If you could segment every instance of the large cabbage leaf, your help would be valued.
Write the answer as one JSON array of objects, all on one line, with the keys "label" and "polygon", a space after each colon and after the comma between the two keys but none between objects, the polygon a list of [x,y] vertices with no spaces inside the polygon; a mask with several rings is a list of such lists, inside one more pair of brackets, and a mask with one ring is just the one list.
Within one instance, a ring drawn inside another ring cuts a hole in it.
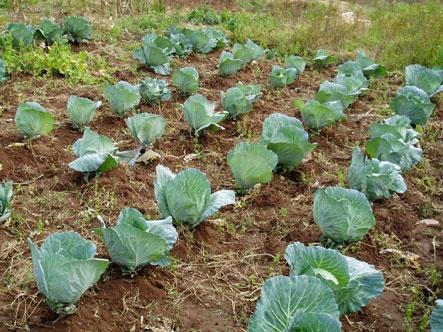
[{"label": "large cabbage leaf", "polygon": [[241,189],[248,189],[259,183],[269,183],[272,179],[272,173],[278,162],[278,156],[273,151],[269,150],[262,144],[256,143],[241,142],[228,152],[227,159],[228,164],[235,178]]},{"label": "large cabbage leaf", "polygon": [[89,127],[85,127],[83,137],[77,140],[73,145],[73,151],[77,159],[71,162],[68,166],[73,169],[84,174],[84,179],[87,181],[90,177],[99,175],[118,166],[118,159],[115,155],[117,148],[110,138],[92,131]]},{"label": "large cabbage leaf", "polygon": [[436,306],[433,310],[430,318],[431,332],[439,332],[443,331],[443,299],[438,299],[436,302]]},{"label": "large cabbage leaf", "polygon": [[333,82],[326,81],[321,84],[318,92],[316,95],[315,100],[316,100],[323,104],[328,102],[339,101],[341,102],[343,109],[345,109],[351,105],[355,101],[356,97],[355,95],[350,95],[347,89],[344,85]]},{"label": "large cabbage leaf", "polygon": [[199,75],[196,69],[192,67],[184,67],[175,71],[172,76],[172,81],[173,85],[177,87],[182,94],[189,95],[197,91],[199,86]]},{"label": "large cabbage leaf", "polygon": [[56,42],[62,42],[66,40],[67,36],[64,35],[64,31],[62,27],[52,20],[50,19],[42,19],[40,22],[39,27],[36,31],[36,36],[41,39],[44,40],[47,45],[51,45]]},{"label": "large cabbage leaf", "polygon": [[139,88],[140,94],[142,99],[149,104],[155,104],[161,101],[166,101],[171,99],[171,94],[168,88],[168,83],[164,80],[149,77],[145,77],[140,83]]},{"label": "large cabbage leaf", "polygon": [[156,140],[164,134],[166,124],[166,120],[163,116],[147,113],[138,113],[126,119],[125,120],[127,126],[129,131],[134,138],[138,139],[143,146],[150,146]]},{"label": "large cabbage leaf", "polygon": [[222,207],[235,203],[235,193],[231,190],[221,190],[211,194],[211,189],[209,181],[205,173],[193,168],[186,169],[176,174],[172,173],[169,168],[159,165],[156,168],[157,176],[155,182],[155,195],[162,217],[171,216],[177,223],[184,224],[192,228],[195,227],[218,211]]},{"label": "large cabbage leaf", "polygon": [[143,37],[141,47],[134,49],[132,53],[132,57],[137,60],[144,65],[152,69],[155,73],[163,75],[169,75],[171,71],[170,64],[170,57],[169,55],[172,51],[173,47],[175,51],[175,46],[171,44],[167,44],[165,40],[163,39],[157,41],[157,36],[153,34]]},{"label": "large cabbage leaf", "polygon": [[[282,276],[275,276],[266,280],[262,288],[260,300],[258,302],[254,313],[249,322],[248,329],[249,332],[281,332],[304,331],[318,331],[339,332],[341,325],[339,321],[339,311],[332,291],[317,278],[309,276],[294,276],[290,277]],[[318,328],[327,328],[327,330],[319,330]]]},{"label": "large cabbage leaf", "polygon": [[176,54],[179,56],[184,56],[188,55],[192,52],[193,48],[192,42],[191,42],[189,38],[186,37],[186,35],[180,32],[175,32],[177,33],[172,33],[168,36],[170,40],[174,46]]},{"label": "large cabbage leaf", "polygon": [[294,68],[297,70],[298,74],[298,76],[304,72],[306,65],[306,60],[299,56],[291,55],[287,57],[286,58],[285,60],[286,68]]},{"label": "large cabbage leaf", "polygon": [[0,183],[0,224],[4,222],[9,219],[11,212],[11,202],[13,194],[13,182],[11,181],[6,181],[8,182]]},{"label": "large cabbage leaf", "polygon": [[217,67],[219,71],[222,75],[226,75],[226,76],[235,74],[238,71],[243,67],[243,63],[240,59],[236,59],[232,53],[230,52],[223,51],[220,57],[219,62]]},{"label": "large cabbage leaf", "polygon": [[217,48],[224,46],[228,42],[224,34],[221,30],[210,28],[204,28],[197,30],[192,30],[184,31],[185,35],[187,35],[191,42],[195,51],[196,52],[205,54],[210,52]]},{"label": "large cabbage leaf", "polygon": [[352,157],[352,161],[348,171],[348,180],[350,184],[350,187],[359,191],[366,195],[370,201],[383,198],[389,198],[394,192],[399,193],[404,193],[407,189],[406,184],[400,172],[400,167],[388,161],[380,161],[377,159],[367,159],[358,147],[353,149]]},{"label": "large cabbage leaf", "polygon": [[55,125],[55,120],[54,116],[43,108],[39,103],[33,102],[26,102],[18,106],[15,117],[15,121],[17,129],[22,136],[26,139],[34,139],[44,134],[48,134],[51,130],[52,131]]},{"label": "large cabbage leaf", "polygon": [[338,74],[336,75],[335,82],[344,86],[345,86],[348,92],[348,95],[359,95],[366,91],[369,85],[369,81],[365,76],[360,66],[357,62],[353,61],[347,61],[338,67]]},{"label": "large cabbage leaf", "polygon": [[313,59],[314,62],[316,66],[321,67],[329,66],[335,62],[335,57],[329,54],[326,50],[322,49],[318,49],[314,58]]},{"label": "large cabbage leaf", "polygon": [[397,114],[406,116],[410,119],[412,124],[418,124],[422,125],[426,123],[428,119],[431,115],[435,107],[435,104],[431,102],[430,98],[425,91],[417,87],[413,86],[405,86],[400,89],[397,93],[395,98],[391,101],[390,106],[393,111]]},{"label": "large cabbage leaf", "polygon": [[138,86],[136,86],[124,81],[120,81],[113,85],[106,85],[104,88],[104,95],[110,105],[112,109],[117,115],[122,116],[127,112],[133,109],[139,105],[141,97]]},{"label": "large cabbage leaf", "polygon": [[325,188],[320,188],[315,192],[314,197],[313,213],[315,223],[319,226],[322,231],[324,236],[340,243],[346,241],[355,242],[360,240],[375,226],[375,219],[373,215],[371,206],[365,195],[357,190],[338,187],[329,187]]},{"label": "large cabbage leaf", "polygon": [[233,45],[232,54],[233,54],[235,59],[239,59],[241,62],[242,66],[244,66],[250,62],[258,59],[264,55],[264,50],[258,45],[249,39],[248,39],[245,44],[241,44],[237,43]]},{"label": "large cabbage leaf", "polygon": [[169,251],[171,250],[178,238],[178,234],[172,223],[172,219],[170,216],[163,220],[146,220],[142,214],[137,209],[131,208],[125,208],[120,213],[116,226],[107,228],[103,223],[102,228],[94,230],[102,237],[112,260],[124,268],[124,272],[132,272],[137,268],[148,264],[155,265],[166,266],[170,264]]},{"label": "large cabbage leaf", "polygon": [[380,64],[376,64],[372,59],[367,56],[365,52],[360,50],[357,55],[356,62],[359,64],[363,71],[366,77],[374,77],[379,78],[384,77],[388,74],[387,73],[386,67]]},{"label": "large cabbage leaf", "polygon": [[433,69],[430,69],[418,64],[414,64],[406,67],[406,86],[414,86],[426,92],[431,97],[438,93],[443,91],[443,75],[441,71]]},{"label": "large cabbage leaf", "polygon": [[214,112],[215,108],[215,103],[208,100],[203,96],[199,94],[196,94],[189,97],[184,103],[181,107],[184,114],[185,119],[189,124],[193,130],[195,135],[199,136],[203,130],[208,128],[219,129],[225,129],[217,123],[220,122],[226,118],[228,112]]},{"label": "large cabbage leaf", "polygon": [[109,264],[108,260],[94,258],[96,251],[95,245],[91,242],[81,237],[78,233],[72,232],[62,232],[50,235],[44,242],[40,249],[28,238],[28,243],[32,253],[32,257],[34,274],[38,289],[45,297],[50,308],[59,314],[65,315],[74,313],[76,309],[75,304],[86,290],[95,284],[103,273],[107,268]]},{"label": "large cabbage leaf", "polygon": [[70,121],[76,128],[83,128],[88,125],[92,120],[94,116],[96,111],[101,105],[101,101],[95,102],[87,98],[80,97],[76,96],[69,96],[67,104],[67,109]]},{"label": "large cabbage leaf", "polygon": [[304,130],[303,125],[299,120],[294,117],[290,117],[286,115],[278,113],[274,113],[265,119],[261,136],[261,142],[270,150],[276,153],[278,157],[278,164],[288,169],[292,169],[298,166],[306,155],[310,153],[317,146],[308,142],[308,133]]},{"label": "large cabbage leaf", "polygon": [[237,117],[238,115],[248,113],[252,111],[252,103],[256,101],[261,96],[260,87],[259,85],[245,84],[239,83],[234,87],[228,89],[226,93],[221,94],[222,103],[224,111],[228,112],[230,117],[233,118]]},{"label": "large cabbage leaf", "polygon": [[383,274],[372,266],[366,263],[347,256],[342,255],[338,250],[328,249],[318,246],[305,247],[301,242],[293,242],[287,248],[284,256],[290,267],[290,271],[291,275],[305,275],[314,276],[318,278],[334,292],[341,314],[356,312],[369,303],[369,301],[377,297],[382,293],[384,286],[384,281]]},{"label": "large cabbage leaf", "polygon": [[72,42],[79,43],[92,39],[92,25],[88,22],[86,18],[81,16],[70,16],[65,18],[63,26],[64,32],[67,36],[68,40]]},{"label": "large cabbage leaf", "polygon": [[282,88],[294,82],[298,75],[298,71],[297,69],[292,67],[286,68],[284,68],[278,65],[273,65],[270,77],[270,81],[273,88]]},{"label": "large cabbage leaf", "polygon": [[339,100],[322,103],[317,100],[311,100],[305,103],[301,100],[297,99],[294,103],[296,107],[300,110],[302,116],[302,120],[305,125],[310,128],[316,129],[320,129],[324,127],[332,124],[341,119],[346,117],[343,112],[343,108],[342,104]]},{"label": "large cabbage leaf", "polygon": [[31,45],[34,41],[35,29],[32,25],[28,25],[23,23],[11,23],[7,26],[7,30],[10,34],[12,39],[12,44],[14,48],[27,47]]}]

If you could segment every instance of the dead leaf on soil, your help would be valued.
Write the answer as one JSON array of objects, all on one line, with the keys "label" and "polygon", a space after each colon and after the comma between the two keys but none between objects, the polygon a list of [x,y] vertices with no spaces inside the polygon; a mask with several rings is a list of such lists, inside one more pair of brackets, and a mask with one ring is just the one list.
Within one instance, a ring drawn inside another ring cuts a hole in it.
[{"label": "dead leaf on soil", "polygon": [[384,249],[380,251],[380,254],[392,254],[403,260],[410,265],[415,268],[419,268],[420,266],[419,260],[420,256],[416,254],[410,252],[398,250],[399,249],[391,249],[387,248],[389,249]]}]

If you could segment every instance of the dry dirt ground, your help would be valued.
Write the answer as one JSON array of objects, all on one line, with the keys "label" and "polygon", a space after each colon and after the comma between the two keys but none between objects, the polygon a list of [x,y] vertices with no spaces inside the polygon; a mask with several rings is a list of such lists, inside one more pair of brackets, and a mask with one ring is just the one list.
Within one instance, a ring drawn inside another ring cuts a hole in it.
[{"label": "dry dirt ground", "polygon": [[[173,99],[153,108],[142,103],[138,110],[163,115],[168,121],[166,134],[155,145],[154,150],[163,157],[151,165],[122,166],[86,183],[66,165],[74,159],[70,146],[82,135],[67,123],[66,101],[70,94],[103,100],[101,86],[69,86],[62,78],[40,79],[18,74],[0,88],[0,180],[14,180],[15,190],[12,221],[0,228],[0,316],[1,330],[26,328],[35,331],[244,331],[259,295],[262,282],[271,275],[289,273],[282,259],[286,246],[293,241],[317,243],[321,234],[312,219],[312,194],[318,187],[343,184],[353,147],[367,142],[369,124],[388,116],[387,105],[403,82],[398,72],[372,83],[370,91],[355,102],[347,113],[347,120],[310,135],[319,147],[292,173],[275,174],[272,183],[239,197],[236,205],[224,209],[215,217],[206,221],[191,232],[181,229],[179,240],[172,252],[173,264],[166,268],[145,267],[132,278],[123,278],[118,267],[112,265],[99,283],[81,298],[76,315],[60,319],[49,311],[33,280],[30,253],[25,240],[27,236],[38,242],[55,231],[74,230],[97,243],[100,258],[108,255],[91,229],[99,225],[95,218],[98,213],[114,223],[122,207],[133,206],[154,219],[159,215],[154,196],[155,165],[161,162],[176,172],[194,166],[209,175],[213,190],[236,188],[226,161],[227,151],[240,141],[258,139],[265,118],[276,111],[300,118],[300,112],[292,106],[295,98],[312,99],[321,82],[335,76],[335,67],[321,70],[310,68],[292,85],[280,90],[272,90],[267,80],[274,61],[264,59],[250,65],[232,77],[220,78],[216,67],[221,50],[205,56],[193,54],[187,58],[174,60],[175,67],[190,65],[196,67],[202,79],[199,92],[220,105],[220,93],[240,82],[262,84],[263,96],[254,106],[253,112],[236,121],[224,121],[225,131],[210,132],[198,142],[193,138],[177,104],[184,101],[172,87]],[[432,266],[442,269],[442,229],[417,224],[421,219],[430,218],[442,221],[442,114],[440,104],[435,116],[424,129],[421,140],[425,158],[421,164],[405,175],[408,192],[373,204],[377,225],[362,242],[343,247],[343,252],[374,265],[384,273],[386,284],[384,294],[361,311],[342,319],[345,331],[402,331],[406,305],[418,301],[416,294],[441,296],[442,283],[438,278],[432,285]],[[31,100],[39,102],[56,116],[59,125],[50,136],[37,139],[30,145],[22,145],[13,120],[18,103]],[[126,130],[124,120],[113,115],[105,101],[91,125],[94,130],[111,137],[124,150],[137,145]],[[93,43],[85,47],[102,53],[117,69],[114,77],[136,83],[149,72],[145,70],[129,71],[102,46]],[[418,304],[412,314],[412,322],[419,320],[424,313]],[[186,162],[184,156],[197,153],[198,158]]]}]

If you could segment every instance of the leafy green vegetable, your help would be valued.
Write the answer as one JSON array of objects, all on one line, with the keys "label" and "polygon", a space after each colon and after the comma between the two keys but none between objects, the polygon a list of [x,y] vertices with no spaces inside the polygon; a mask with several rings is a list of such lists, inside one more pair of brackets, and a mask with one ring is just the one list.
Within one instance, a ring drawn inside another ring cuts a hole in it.
[{"label": "leafy green vegetable", "polygon": [[89,127],[85,127],[83,137],[77,140],[73,145],[73,151],[77,159],[71,162],[68,166],[73,169],[84,174],[84,180],[87,181],[93,176],[97,176],[118,166],[118,159],[115,155],[117,148],[110,138],[92,131]]},{"label": "leafy green vegetable", "polygon": [[248,113],[252,111],[252,104],[261,96],[260,87],[259,85],[237,83],[236,87],[229,88],[225,94],[222,91],[221,98],[224,111],[228,112],[231,118],[235,118],[237,115]]},{"label": "leafy green vegetable", "polygon": [[321,67],[329,66],[330,65],[334,63],[336,59],[335,58],[334,56],[330,55],[329,54],[326,50],[322,49],[318,49],[320,50],[317,50],[316,54],[313,60],[316,66]]},{"label": "leafy green vegetable", "polygon": [[189,12],[187,16],[187,21],[193,24],[215,25],[221,23],[221,19],[217,12],[211,7],[206,5],[202,5],[198,7]]},{"label": "leafy green vegetable", "polygon": [[217,123],[220,122],[226,118],[227,112],[214,112],[215,108],[215,103],[208,100],[203,96],[199,94],[196,94],[189,97],[184,103],[181,107],[184,114],[185,119],[189,124],[194,132],[195,136],[199,136],[202,131],[207,128],[214,129],[225,129]]},{"label": "leafy green vegetable", "polygon": [[188,32],[188,35],[191,42],[195,51],[196,52],[205,54],[209,53],[215,49],[223,46],[228,42],[224,34],[221,30],[210,28],[204,28],[202,29],[196,30]]},{"label": "leafy green vegetable", "polygon": [[7,26],[7,30],[10,34],[12,39],[12,43],[13,47],[17,49],[21,47],[27,47],[32,44],[34,40],[35,28],[31,25],[20,23],[12,23]]},{"label": "leafy green vegetable", "polygon": [[37,37],[44,40],[47,45],[51,45],[56,42],[61,42],[66,41],[63,28],[57,24],[57,23],[52,20],[48,19],[41,19],[39,27],[36,31],[36,37]]},{"label": "leafy green vegetable", "polygon": [[285,62],[286,64],[286,68],[295,68],[297,71],[298,75],[302,74],[304,72],[306,65],[306,60],[299,56],[291,55],[287,57],[286,58]]},{"label": "leafy green vegetable", "polygon": [[63,28],[65,34],[66,34],[69,41],[75,43],[79,43],[90,40],[92,37],[92,27],[85,17],[79,16],[70,16],[64,19]]},{"label": "leafy green vegetable", "polygon": [[302,116],[302,120],[304,124],[310,128],[319,129],[334,123],[337,121],[346,117],[343,111],[343,107],[341,101],[330,101],[322,103],[317,100],[311,100],[305,103],[301,99],[297,99],[294,103],[296,107],[300,110]]},{"label": "leafy green vegetable", "polygon": [[372,59],[367,56],[365,52],[360,50],[361,51],[358,51],[356,62],[359,64],[367,78],[371,77],[382,78],[380,77],[385,77],[387,75],[387,71],[385,67],[385,66],[378,64],[375,63]]},{"label": "leafy green vegetable", "polygon": [[153,265],[166,266],[170,264],[169,250],[171,250],[178,238],[178,234],[172,223],[172,219],[169,215],[165,220],[146,220],[142,214],[137,209],[131,208],[124,208],[120,213],[117,223],[114,227],[106,227],[103,221],[101,228],[95,230],[102,238],[108,251],[112,261],[123,267],[124,271],[130,273],[134,271],[139,267],[149,264]]},{"label": "leafy green vegetable", "polygon": [[390,106],[393,111],[397,114],[406,116],[410,119],[412,124],[418,124],[422,125],[426,123],[428,119],[431,115],[435,107],[435,104],[431,102],[430,98],[425,91],[417,87],[413,86],[405,86],[400,89],[397,93],[395,98],[391,101]]},{"label": "leafy green vegetable", "polygon": [[261,137],[261,143],[265,145],[268,149],[276,153],[278,157],[278,164],[283,166],[291,170],[299,165],[305,156],[311,152],[317,146],[308,142],[308,133],[304,130],[303,125],[299,120],[294,117],[290,117],[286,115],[278,113],[274,113],[267,117],[264,122]]},{"label": "leafy green vegetable", "polygon": [[137,60],[144,65],[152,69],[155,73],[163,75],[169,75],[171,71],[170,64],[170,55],[175,49],[175,45],[169,41],[170,45],[166,43],[166,38],[162,39],[158,39],[156,35],[146,35],[142,40],[142,46],[134,49],[132,53],[132,57]]},{"label": "leafy green vegetable", "polygon": [[157,176],[155,182],[155,195],[160,211],[162,217],[172,216],[175,221],[193,228],[214,214],[222,207],[235,203],[235,193],[231,190],[221,190],[211,194],[211,189],[209,181],[205,173],[193,168],[189,168],[182,171],[177,174],[172,173],[169,168],[159,165],[156,168]]},{"label": "leafy green vegetable", "polygon": [[104,88],[104,95],[108,102],[109,102],[112,109],[118,116],[123,116],[127,112],[133,109],[139,105],[141,97],[138,86],[136,86],[124,81],[120,81],[113,85],[106,85]]},{"label": "leafy green vegetable", "polygon": [[0,182],[0,224],[4,222],[9,219],[11,211],[11,203],[13,192],[13,183],[12,181],[8,181],[3,183]]},{"label": "leafy green vegetable", "polygon": [[335,82],[344,86],[345,86],[348,92],[348,95],[359,95],[366,91],[369,85],[369,81],[365,76],[360,66],[357,62],[353,61],[347,61],[338,67],[338,73],[335,79]]},{"label": "leafy green vegetable", "polygon": [[315,98],[318,101],[323,104],[328,102],[339,101],[341,102],[343,109],[345,109],[351,105],[355,101],[356,97],[355,95],[348,95],[348,89],[344,85],[333,82],[326,81],[321,84],[318,92]]},{"label": "leafy green vegetable", "polygon": [[6,64],[4,60],[0,59],[0,85],[7,81],[9,78]]},{"label": "leafy green vegetable", "polygon": [[314,204],[313,209],[314,221],[320,228],[325,236],[337,242],[343,242],[348,241],[355,242],[360,240],[375,226],[375,221],[369,201],[363,193],[353,189],[347,189],[339,187],[318,188],[314,195]]},{"label": "leafy green vegetable", "polygon": [[384,287],[384,281],[383,274],[367,263],[341,254],[338,250],[328,249],[318,246],[305,247],[301,242],[293,242],[286,249],[284,257],[290,266],[290,272],[292,276],[300,275],[304,275],[316,277],[325,285],[329,287],[334,294],[341,314],[346,314],[358,311],[365,306],[373,299],[381,295]]},{"label": "leafy green vegetable", "polygon": [[171,42],[174,46],[176,54],[180,56],[184,56],[188,55],[192,52],[193,48],[192,43],[183,33],[177,32],[178,33],[174,33],[170,34],[169,38]]},{"label": "leafy green vegetable", "polygon": [[80,97],[76,96],[71,96],[68,98],[67,109],[70,120],[73,125],[78,128],[83,128],[89,124],[94,116],[96,111],[101,105],[101,101],[95,102],[87,98]]},{"label": "leafy green vegetable", "polygon": [[443,331],[443,301],[442,299],[438,299],[437,301],[436,299],[436,306],[433,310],[430,318],[431,332],[439,332]]},{"label": "leafy green vegetable", "polygon": [[124,120],[131,134],[134,138],[138,139],[143,146],[150,146],[156,140],[164,134],[166,123],[166,119],[162,116],[153,114],[145,113],[138,113]]},{"label": "leafy green vegetable", "polygon": [[228,164],[235,178],[241,189],[248,189],[259,183],[269,183],[272,179],[272,172],[278,164],[278,156],[272,151],[267,149],[264,145],[256,143],[241,142],[228,152],[227,159]]},{"label": "leafy green vegetable", "polygon": [[401,170],[399,166],[387,161],[380,161],[377,159],[366,159],[360,149],[357,146],[353,151],[351,164],[348,171],[348,179],[351,188],[358,190],[367,196],[370,201],[385,198],[390,198],[393,192],[403,193],[408,189],[400,172]]},{"label": "leafy green vegetable", "polygon": [[75,232],[62,232],[50,235],[39,249],[28,237],[28,243],[32,253],[32,257],[34,274],[38,289],[46,298],[47,303],[52,310],[61,315],[66,315],[73,314],[76,309],[75,304],[86,290],[95,284],[107,268],[109,264],[108,260],[95,258],[96,251],[96,247],[92,242],[85,239]]},{"label": "leafy green vegetable", "polygon": [[273,88],[281,88],[285,87],[285,86],[293,83],[297,77],[298,73],[297,69],[291,67],[287,68],[282,68],[281,66],[277,65],[273,65],[270,77],[270,81]]},{"label": "leafy green vegetable", "polygon": [[156,79],[158,78],[145,77],[141,82],[139,88],[140,93],[142,100],[150,104],[155,104],[161,101],[166,101],[171,99],[171,95],[168,87],[168,83],[164,80]]},{"label": "leafy green vegetable", "polygon": [[52,131],[55,125],[55,119],[53,115],[45,110],[39,103],[33,102],[27,102],[19,105],[15,116],[15,121],[17,129],[22,136],[26,139],[34,139],[44,134],[48,134],[51,130]]},{"label": "leafy green vegetable", "polygon": [[249,39],[248,39],[245,44],[240,44],[238,43],[234,44],[232,51],[233,54],[235,59],[239,59],[241,61],[242,65],[243,66],[244,66],[249,63],[260,58],[264,55],[264,50],[258,45]]},{"label": "leafy green vegetable", "polygon": [[229,52],[223,51],[220,57],[219,62],[217,67],[219,71],[222,75],[226,75],[226,76],[235,74],[238,71],[243,67],[242,60],[238,59],[235,58],[233,54]]},{"label": "leafy green vegetable", "polygon": [[192,67],[184,67],[175,71],[172,76],[172,81],[173,85],[177,87],[182,94],[189,95],[194,93],[198,90],[199,84],[199,75],[196,69]]},{"label": "leafy green vegetable", "polygon": [[406,66],[406,86],[414,86],[421,89],[427,93],[431,97],[443,91],[443,72],[435,69],[430,69],[418,64]]},{"label": "leafy green vegetable", "polygon": [[294,276],[290,277],[282,276],[275,276],[266,280],[262,288],[260,300],[258,302],[254,313],[249,322],[248,329],[249,332],[266,332],[319,331],[337,332],[341,331],[341,324],[339,320],[339,311],[332,291],[317,278],[310,276]]}]

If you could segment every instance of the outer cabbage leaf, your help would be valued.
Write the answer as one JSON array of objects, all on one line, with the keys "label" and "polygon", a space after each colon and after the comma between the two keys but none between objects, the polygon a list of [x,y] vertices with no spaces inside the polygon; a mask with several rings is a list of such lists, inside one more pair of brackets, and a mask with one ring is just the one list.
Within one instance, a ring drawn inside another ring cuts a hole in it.
[{"label": "outer cabbage leaf", "polygon": [[152,69],[156,73],[162,75],[169,75],[171,71],[170,64],[170,58],[168,55],[168,48],[163,49],[155,44],[155,40],[151,40],[153,39],[145,36],[145,37],[142,41],[141,47],[134,49],[132,53],[132,57],[140,62],[144,65]]},{"label": "outer cabbage leaf", "polygon": [[306,65],[306,60],[299,56],[291,55],[287,57],[286,58],[285,62],[286,64],[286,68],[295,68],[297,71],[298,75],[302,74],[304,72]]},{"label": "outer cabbage leaf", "polygon": [[269,183],[272,179],[272,172],[275,168],[278,162],[278,156],[272,151],[267,149],[264,145],[256,143],[241,142],[228,152],[227,159],[228,164],[235,178],[241,189],[248,189],[259,183]]},{"label": "outer cabbage leaf", "polygon": [[276,153],[278,157],[278,164],[290,169],[297,167],[302,161],[305,156],[311,152],[317,146],[308,142],[308,133],[304,130],[303,125],[299,120],[294,117],[290,117],[279,113],[274,113],[265,119],[261,137],[261,142],[270,150]]},{"label": "outer cabbage leaf", "polygon": [[81,16],[70,16],[65,18],[63,26],[64,31],[67,36],[68,40],[72,42],[79,43],[92,39],[92,25],[88,22],[86,18]]},{"label": "outer cabbage leaf", "polygon": [[304,104],[302,100],[298,99],[295,101],[295,105],[300,111],[302,116],[302,120],[305,125],[310,128],[316,129],[320,129],[346,117],[343,111],[343,107],[340,101],[333,101],[322,103],[317,100],[310,100]]},{"label": "outer cabbage leaf", "polygon": [[372,209],[368,200],[365,195],[358,191],[353,189],[347,189],[339,187],[330,187],[326,188],[318,188],[314,195],[314,204],[313,209],[314,221],[320,228],[325,236],[337,242],[349,241],[353,242],[361,240],[375,225],[375,219],[372,213]]},{"label": "outer cabbage leaf", "polygon": [[328,314],[320,313],[300,313],[295,316],[286,332],[326,332],[324,331],[333,332],[341,332],[341,322],[337,319]]},{"label": "outer cabbage leaf", "polygon": [[226,75],[226,76],[235,74],[238,71],[243,67],[242,61],[240,59],[236,59],[233,54],[229,52],[223,51],[220,57],[219,62],[217,67],[219,71],[222,75]]},{"label": "outer cabbage leaf", "polygon": [[7,66],[4,60],[0,59],[0,85],[7,81],[9,78],[8,72],[7,70]]},{"label": "outer cabbage leaf", "polygon": [[273,65],[270,77],[270,81],[273,88],[282,88],[294,82],[298,75],[298,70],[292,67],[287,68],[283,68],[278,65]]},{"label": "outer cabbage leaf", "polygon": [[155,139],[156,140],[164,134],[166,124],[166,120],[163,116],[147,113],[138,113],[126,119],[125,120],[127,126],[129,131],[134,138],[138,139],[143,146],[148,146],[154,143]]},{"label": "outer cabbage leaf", "polygon": [[199,75],[196,69],[192,67],[184,67],[175,71],[172,76],[172,81],[173,85],[177,87],[181,93],[186,94],[184,95],[189,95],[197,91],[199,86]]},{"label": "outer cabbage leaf", "polygon": [[398,91],[395,98],[391,101],[390,106],[393,111],[397,114],[406,116],[410,119],[412,124],[418,124],[422,125],[426,123],[428,119],[431,115],[436,105],[432,102],[426,92],[419,88],[414,86],[405,86]]},{"label": "outer cabbage leaf", "polygon": [[170,55],[174,53],[175,53],[175,49],[174,45],[169,38],[161,36],[159,36],[155,33],[149,33],[142,38],[142,44],[149,45],[153,45],[161,49],[166,55]]},{"label": "outer cabbage leaf", "polygon": [[348,180],[350,184],[350,187],[359,191],[366,195],[370,201],[383,198],[390,198],[393,192],[403,193],[408,189],[400,172],[400,167],[388,161],[380,161],[377,159],[367,159],[357,146],[353,151],[351,164],[348,171]]},{"label": "outer cabbage leaf", "polygon": [[318,101],[323,104],[328,102],[339,101],[341,102],[343,109],[345,109],[351,105],[355,100],[357,96],[348,94],[348,89],[344,85],[333,82],[326,81],[321,84],[318,92],[315,98]]},{"label": "outer cabbage leaf", "polygon": [[65,315],[74,313],[76,309],[75,304],[86,290],[95,284],[106,269],[110,263],[107,260],[94,258],[96,251],[95,245],[90,241],[84,239],[78,234],[74,232],[62,232],[50,235],[45,241],[40,249],[28,238],[28,243],[31,248],[34,273],[38,289],[45,297],[50,308],[59,314]]},{"label": "outer cabbage leaf", "polygon": [[188,55],[192,52],[193,46],[190,40],[183,33],[177,32],[178,33],[174,33],[170,34],[169,38],[172,43],[173,43],[175,50],[176,54],[180,56],[184,56]]},{"label": "outer cabbage leaf", "polygon": [[[217,48],[224,46],[227,42],[225,35],[222,31],[210,28],[206,28],[198,30],[192,31],[187,31],[187,34],[193,46],[193,48],[197,53],[201,53],[205,54],[210,52]],[[186,36],[186,30],[185,33]]]},{"label": "outer cabbage leaf", "polygon": [[259,85],[245,84],[239,83],[234,87],[228,89],[226,93],[221,93],[222,103],[224,111],[228,112],[231,118],[235,118],[237,115],[248,113],[252,111],[252,103],[256,101],[261,96],[260,87]]},{"label": "outer cabbage leaf", "polygon": [[234,56],[235,59],[239,59],[241,62],[243,67],[244,66],[254,60],[256,60],[260,58],[264,55],[264,50],[258,45],[249,39],[248,39],[245,44],[241,44],[237,43],[233,46],[232,52]]},{"label": "outer cabbage leaf", "polygon": [[371,77],[382,78],[380,77],[384,77],[388,74],[387,73],[386,67],[380,64],[376,64],[372,59],[368,57],[364,51],[358,51],[356,61],[361,67],[364,73],[367,78]]},{"label": "outer cabbage leaf", "polygon": [[141,97],[138,86],[136,86],[124,81],[120,81],[113,85],[106,85],[104,89],[104,95],[108,102],[109,102],[112,109],[117,115],[122,116],[127,112],[133,109],[139,105]]},{"label": "outer cabbage leaf", "polygon": [[211,127],[215,129],[225,129],[217,123],[225,119],[227,112],[214,112],[215,108],[215,103],[208,100],[203,96],[199,94],[196,94],[189,97],[181,107],[184,114],[185,119],[189,124],[197,137],[203,130]]},{"label": "outer cabbage leaf", "polygon": [[53,115],[45,110],[41,105],[35,102],[26,102],[18,106],[15,117],[15,121],[17,129],[22,136],[26,139],[33,139],[39,137],[40,135],[47,134],[52,131],[55,125],[55,119]]},{"label": "outer cabbage leaf", "polygon": [[431,331],[432,332],[439,332],[443,331],[443,300],[439,298],[436,302],[436,306],[432,312],[430,319]]},{"label": "outer cabbage leaf", "polygon": [[10,33],[12,40],[12,44],[14,48],[27,47],[32,44],[34,40],[35,28],[31,25],[20,23],[12,23],[7,26],[8,33]]},{"label": "outer cabbage leaf", "polygon": [[438,93],[443,91],[443,76],[438,70],[430,69],[418,64],[406,66],[406,86],[414,86],[426,92],[431,97]]},{"label": "outer cabbage leaf", "polygon": [[48,19],[41,19],[39,27],[36,31],[36,36],[41,39],[43,39],[47,45],[51,45],[56,42],[61,42],[66,41],[66,36],[64,36],[64,31],[62,27],[52,20]]},{"label": "outer cabbage leaf", "polygon": [[330,55],[329,54],[326,50],[322,49],[318,49],[320,50],[317,50],[316,54],[313,60],[315,64],[319,67],[323,67],[328,66],[334,63],[336,59],[335,58],[334,56]]},{"label": "outer cabbage leaf", "polygon": [[164,80],[156,79],[158,78],[145,77],[140,83],[139,89],[142,100],[143,100],[149,104],[155,104],[161,101],[166,101],[171,99],[171,94],[168,88],[168,83]]},{"label": "outer cabbage leaf", "polygon": [[[291,277],[281,276],[275,276],[266,280],[262,288],[261,297],[256,306],[256,309],[249,322],[248,331],[253,332],[281,332],[304,331],[312,331],[302,328],[308,326],[331,325],[336,327],[330,332],[340,331],[335,328],[340,325],[339,320],[339,311],[332,291],[322,283],[319,279],[309,276],[295,276]],[[337,320],[337,324],[330,324],[331,319]],[[313,314],[305,317],[304,316],[308,314]]]},{"label": "outer cabbage leaf", "polygon": [[8,182],[0,183],[0,224],[4,222],[9,219],[11,211],[11,202],[13,194],[13,182],[11,181],[6,181]]},{"label": "outer cabbage leaf", "polygon": [[68,98],[67,109],[71,124],[78,128],[82,128],[88,125],[92,120],[94,116],[96,111],[101,105],[101,101],[95,102],[87,98],[80,97],[76,96],[71,96]]},{"label": "outer cabbage leaf", "polygon": [[234,191],[228,190],[221,190],[211,194],[210,184],[206,174],[196,169],[192,168],[187,169],[175,175],[166,166],[158,165],[156,169],[157,175],[155,182],[155,195],[162,217],[172,216],[176,222],[187,225],[192,228],[195,227],[218,211],[221,207],[235,203],[235,195]]},{"label": "outer cabbage leaf", "polygon": [[402,139],[406,143],[411,144],[415,144],[419,143],[418,136],[419,138],[419,133],[414,130],[411,126],[411,122],[409,118],[405,116],[396,115],[391,117],[384,120],[384,123],[375,123],[370,126],[369,131],[372,138],[380,137],[386,134],[391,134],[398,139]]}]

